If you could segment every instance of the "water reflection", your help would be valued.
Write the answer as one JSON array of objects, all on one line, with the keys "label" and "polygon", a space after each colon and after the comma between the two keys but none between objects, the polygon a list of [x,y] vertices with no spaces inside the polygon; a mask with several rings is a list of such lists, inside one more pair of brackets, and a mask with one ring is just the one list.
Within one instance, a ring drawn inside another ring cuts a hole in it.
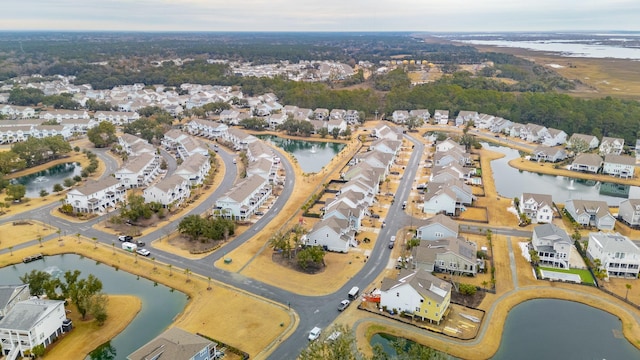
[{"label": "water reflection", "polygon": [[13,179],[11,183],[18,183],[26,186],[26,197],[31,198],[35,198],[40,196],[40,191],[44,190],[49,193],[53,193],[53,188],[55,184],[62,184],[65,178],[72,178],[81,174],[83,168],[77,163],[65,163],[63,164],[55,165],[45,170]]},{"label": "water reflection", "polygon": [[323,167],[329,163],[333,157],[339,153],[346,145],[342,143],[325,142],[307,141],[282,138],[271,135],[258,135],[259,138],[283,149],[295,157],[303,172],[308,173],[316,173],[322,171]]}]

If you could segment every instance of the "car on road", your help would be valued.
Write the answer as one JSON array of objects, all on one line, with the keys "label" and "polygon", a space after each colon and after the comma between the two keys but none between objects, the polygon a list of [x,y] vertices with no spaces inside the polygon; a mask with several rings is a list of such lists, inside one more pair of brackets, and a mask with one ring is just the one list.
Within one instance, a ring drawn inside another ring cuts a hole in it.
[{"label": "car on road", "polygon": [[321,334],[322,329],[318,327],[314,327],[309,333],[308,340],[311,341],[318,339]]},{"label": "car on road", "polygon": [[255,215],[259,216],[263,216],[264,214],[264,212],[262,211],[257,211],[256,210]]},{"label": "car on road", "polygon": [[391,236],[388,247],[390,248],[388,249],[393,249],[395,244],[396,237],[395,236]]},{"label": "car on road", "polygon": [[339,311],[343,311],[350,305],[350,301],[345,299],[346,300],[342,300],[339,305],[338,308]]},{"label": "car on road", "polygon": [[118,235],[118,240],[124,242],[131,242],[133,239],[133,237],[129,235],[120,235],[119,237]]},{"label": "car on road", "polygon": [[142,248],[139,248],[135,251],[140,255],[144,256],[148,256],[150,255],[150,251],[146,249]]}]

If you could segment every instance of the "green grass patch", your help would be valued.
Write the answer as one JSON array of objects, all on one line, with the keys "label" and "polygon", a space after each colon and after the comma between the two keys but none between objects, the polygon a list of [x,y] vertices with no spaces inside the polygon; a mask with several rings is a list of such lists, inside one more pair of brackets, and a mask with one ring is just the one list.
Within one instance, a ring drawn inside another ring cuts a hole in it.
[{"label": "green grass patch", "polygon": [[542,270],[563,273],[567,273],[576,274],[580,276],[582,283],[592,284],[596,283],[595,282],[589,270],[585,269],[563,269],[548,267],[540,267],[538,268]]}]

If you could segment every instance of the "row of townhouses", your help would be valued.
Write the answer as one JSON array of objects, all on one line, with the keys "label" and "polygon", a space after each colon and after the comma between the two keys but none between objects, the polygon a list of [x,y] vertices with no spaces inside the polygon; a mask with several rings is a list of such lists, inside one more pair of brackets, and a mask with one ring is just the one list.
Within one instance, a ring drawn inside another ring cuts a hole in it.
[{"label": "row of townhouses", "polygon": [[[320,246],[329,251],[347,253],[351,247],[357,247],[356,234],[360,229],[362,218],[370,215],[369,208],[373,203],[379,191],[380,183],[387,177],[401,147],[401,135],[384,125],[381,125],[378,131],[396,135],[391,138],[381,138],[373,142],[367,152],[358,154],[351,160],[349,169],[341,175],[343,182],[335,197],[326,201],[321,221],[317,222],[309,232],[301,240],[304,245],[313,246]],[[386,127],[387,131],[381,128]]]}]

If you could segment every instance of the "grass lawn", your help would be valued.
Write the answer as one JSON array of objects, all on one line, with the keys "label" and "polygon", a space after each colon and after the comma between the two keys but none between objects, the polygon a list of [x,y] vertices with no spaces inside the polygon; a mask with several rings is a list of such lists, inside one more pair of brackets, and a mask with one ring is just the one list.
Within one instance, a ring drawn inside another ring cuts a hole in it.
[{"label": "grass lawn", "polygon": [[538,267],[542,270],[557,272],[562,273],[567,273],[576,274],[580,276],[582,282],[584,283],[593,284],[594,280],[589,270],[583,269],[562,269],[547,267]]}]

